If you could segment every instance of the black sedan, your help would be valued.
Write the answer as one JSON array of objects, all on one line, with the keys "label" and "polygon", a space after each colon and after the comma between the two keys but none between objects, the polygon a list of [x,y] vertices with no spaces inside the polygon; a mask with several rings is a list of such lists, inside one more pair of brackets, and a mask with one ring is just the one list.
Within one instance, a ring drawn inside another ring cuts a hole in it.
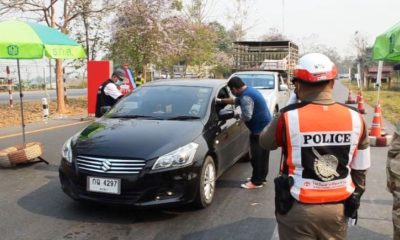
[{"label": "black sedan", "polygon": [[127,204],[139,207],[193,203],[196,207],[204,208],[211,204],[214,196],[216,179],[233,164],[249,152],[249,133],[243,122],[233,117],[234,111],[238,111],[233,105],[215,105],[215,97],[232,97],[225,80],[211,80],[168,80],[152,82],[137,89],[118,103],[101,118],[67,140],[62,149],[62,158],[59,170],[59,175],[63,191],[73,199],[94,201],[109,204]]}]

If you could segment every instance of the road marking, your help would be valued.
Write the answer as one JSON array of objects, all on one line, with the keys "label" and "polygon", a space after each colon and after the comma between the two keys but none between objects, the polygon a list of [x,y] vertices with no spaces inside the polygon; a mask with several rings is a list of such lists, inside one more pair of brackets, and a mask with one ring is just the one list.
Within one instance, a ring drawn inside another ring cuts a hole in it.
[{"label": "road marking", "polygon": [[274,229],[274,231],[272,235],[270,240],[279,240],[279,236],[277,226],[277,224]]},{"label": "road marking", "polygon": [[[87,121],[76,122],[78,123],[73,123],[62,125],[51,127],[46,128],[42,129],[34,130],[26,132],[25,131],[25,135],[30,134],[47,131],[56,129],[66,127],[77,125],[93,121],[91,120],[85,120]],[[22,131],[21,133],[17,133],[3,136],[0,136],[0,139],[10,138],[13,137],[20,136],[22,135]]]}]

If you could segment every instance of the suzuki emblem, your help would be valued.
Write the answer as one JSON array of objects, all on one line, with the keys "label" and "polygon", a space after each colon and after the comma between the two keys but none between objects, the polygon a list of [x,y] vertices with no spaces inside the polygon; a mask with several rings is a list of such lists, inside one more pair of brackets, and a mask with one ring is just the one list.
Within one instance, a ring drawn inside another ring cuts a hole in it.
[{"label": "suzuki emblem", "polygon": [[102,164],[102,167],[101,167],[104,172],[106,172],[111,169],[112,164],[109,160],[105,159]]}]

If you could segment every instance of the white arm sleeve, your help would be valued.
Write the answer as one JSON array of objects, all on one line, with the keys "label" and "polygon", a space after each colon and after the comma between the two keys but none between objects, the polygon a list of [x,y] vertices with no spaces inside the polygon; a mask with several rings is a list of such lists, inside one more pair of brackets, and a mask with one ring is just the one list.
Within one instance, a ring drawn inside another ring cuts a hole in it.
[{"label": "white arm sleeve", "polygon": [[112,97],[112,98],[116,99],[123,94],[118,90],[118,89],[115,84],[111,83],[109,83],[109,85],[108,83],[104,89],[105,94]]},{"label": "white arm sleeve", "polygon": [[352,161],[350,165],[351,168],[357,170],[365,170],[369,168],[371,164],[370,161],[370,149],[368,146],[368,148],[361,150],[359,150],[358,149],[357,154]]}]

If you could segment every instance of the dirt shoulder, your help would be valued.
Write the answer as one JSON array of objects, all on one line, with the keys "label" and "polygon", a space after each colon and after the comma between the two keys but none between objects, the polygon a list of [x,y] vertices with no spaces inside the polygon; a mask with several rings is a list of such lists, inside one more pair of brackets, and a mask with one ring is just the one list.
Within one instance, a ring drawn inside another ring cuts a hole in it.
[{"label": "dirt shoulder", "polygon": [[[9,127],[14,126],[21,125],[21,113],[19,101],[15,101],[13,108],[10,108],[8,104],[0,104],[0,128]],[[40,101],[32,101],[23,103],[24,115],[25,124],[34,122],[43,121],[43,116],[42,105]],[[64,115],[70,116],[87,115],[87,97],[82,97],[80,98],[74,98],[68,99],[68,103],[66,103],[67,111]],[[50,115],[49,118],[57,118],[61,116],[56,113],[57,105],[55,101],[51,101],[49,104],[49,111]]]}]

